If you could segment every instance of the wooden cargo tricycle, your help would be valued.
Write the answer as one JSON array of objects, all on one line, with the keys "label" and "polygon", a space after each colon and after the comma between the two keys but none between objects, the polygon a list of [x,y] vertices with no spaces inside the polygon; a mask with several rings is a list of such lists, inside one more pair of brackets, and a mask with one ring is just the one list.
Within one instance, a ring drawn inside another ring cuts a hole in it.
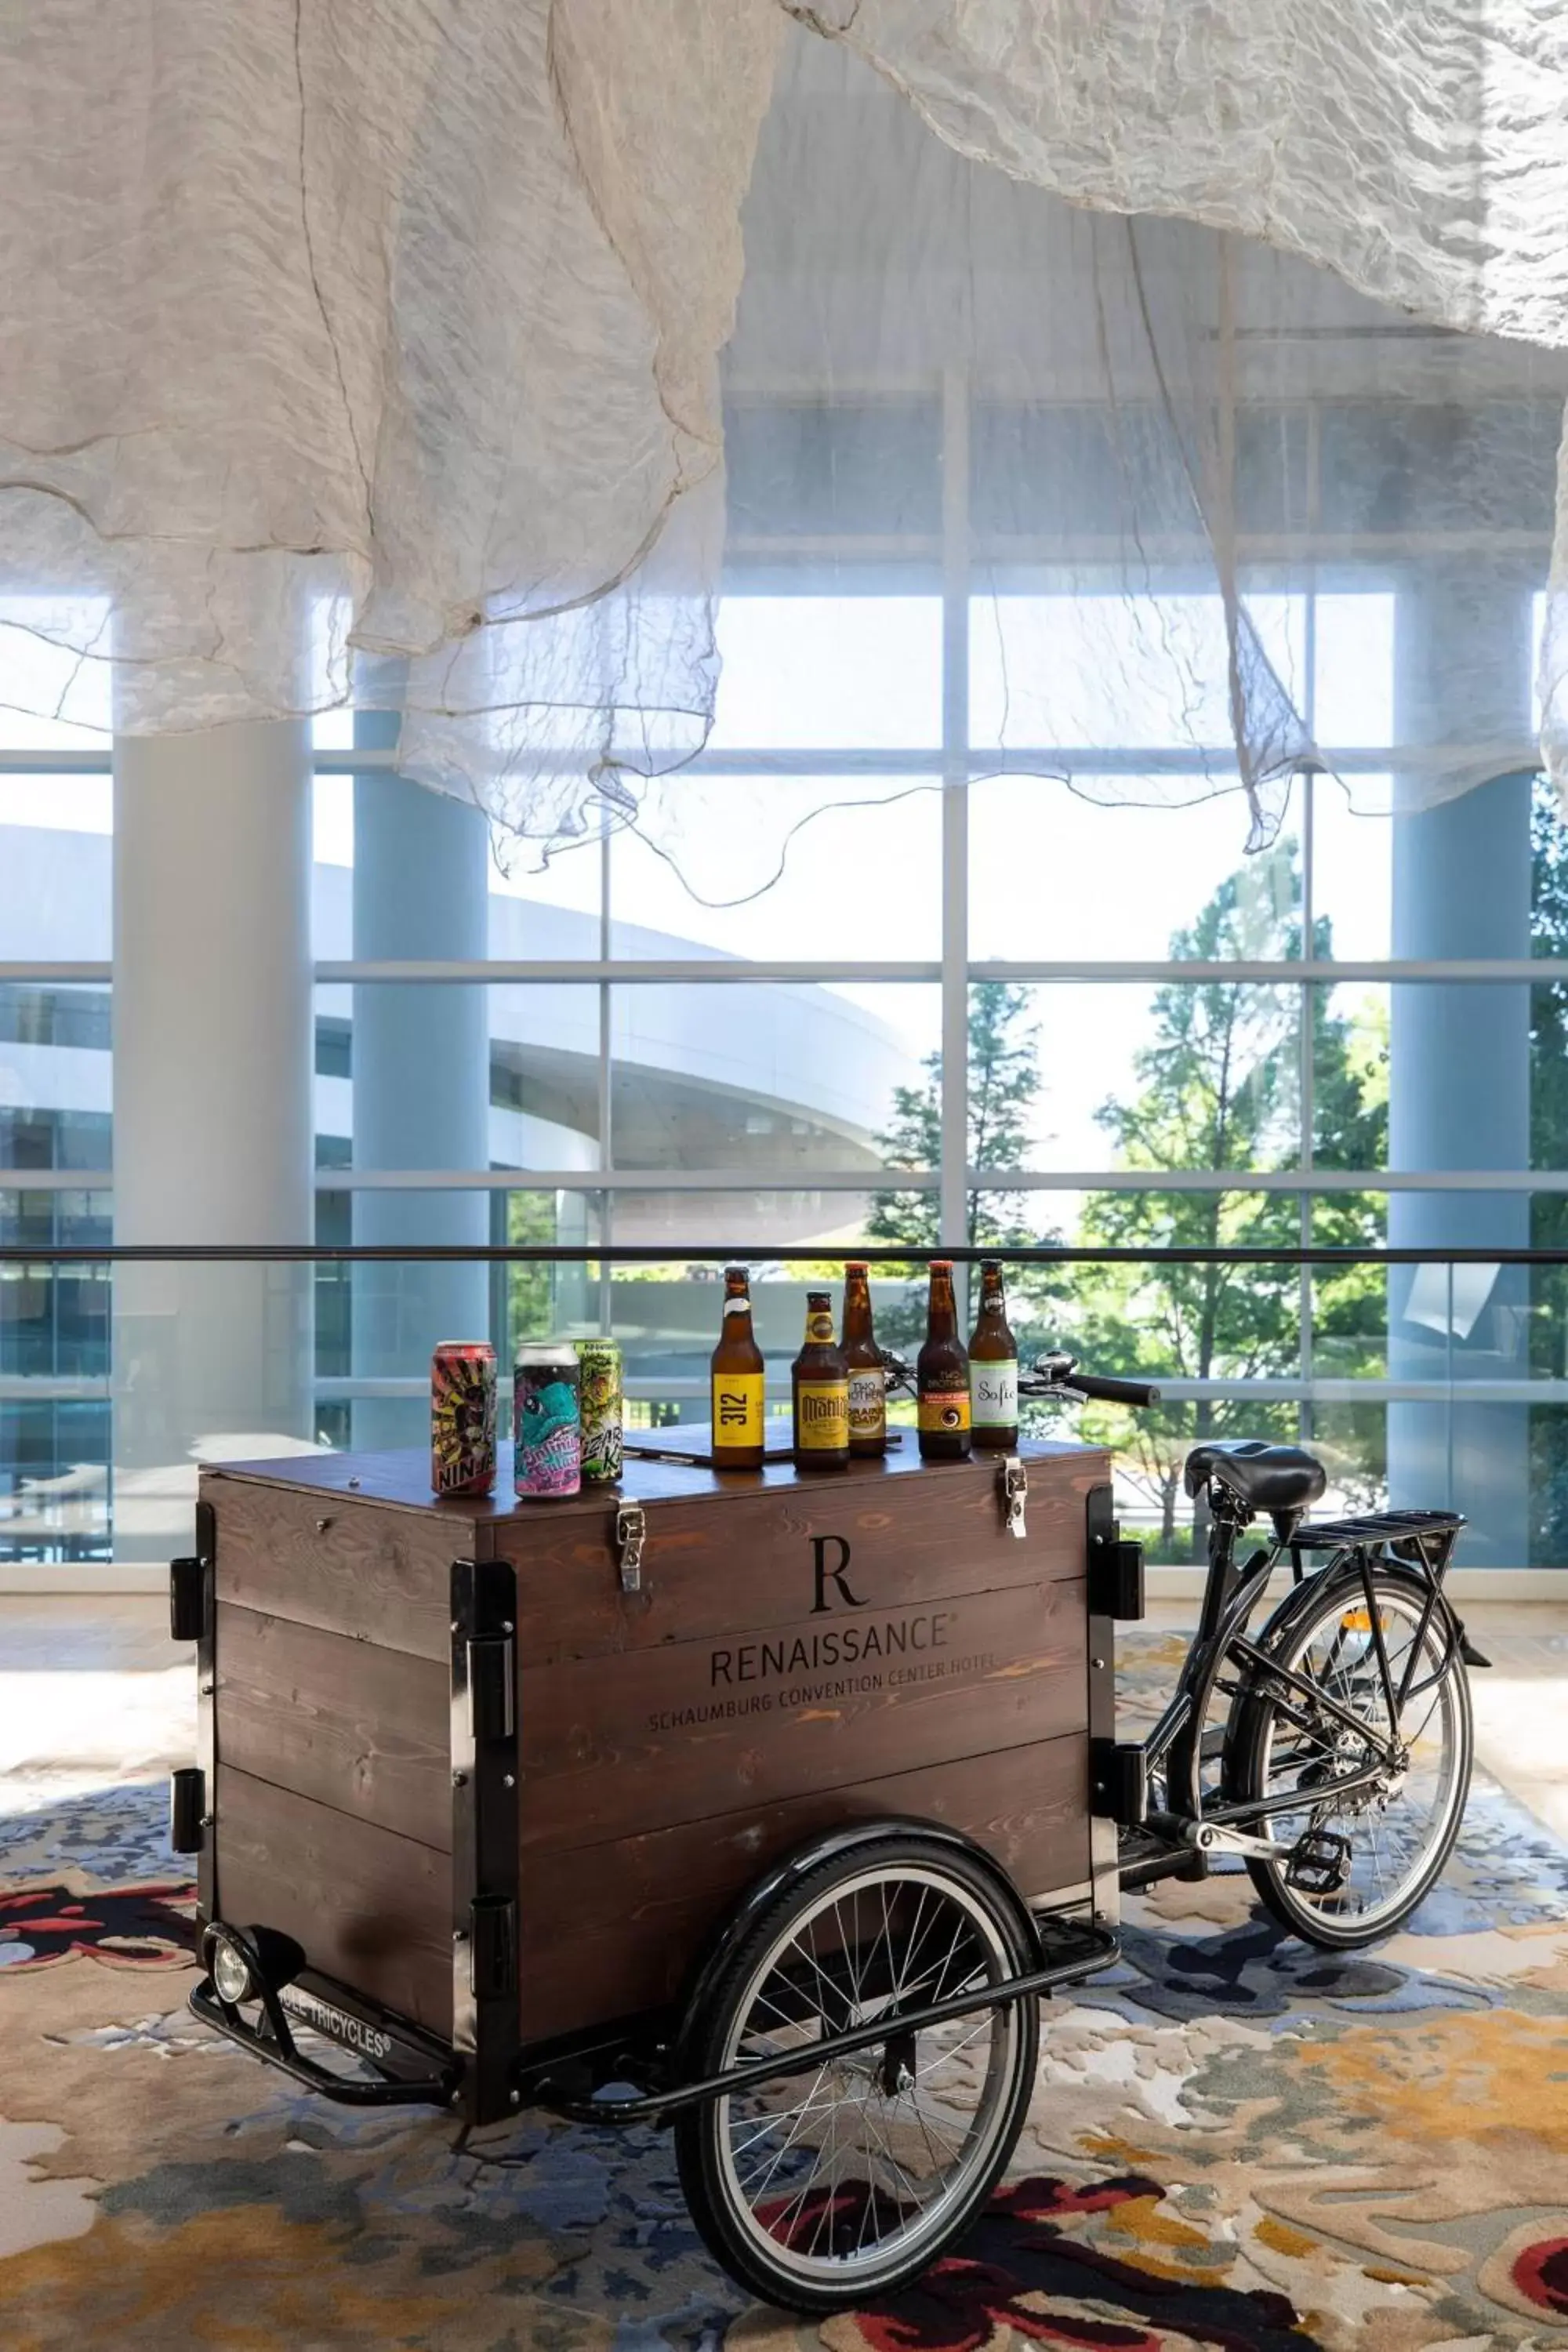
[{"label": "wooden cargo tricycle", "polygon": [[[1036,2078],[1039,1998],[1114,1959],[1120,1889],[1240,1855],[1265,1901],[1297,1933],[1337,1948],[1371,1940],[1407,1916],[1444,1865],[1470,1769],[1464,1636],[1441,1587],[1460,1522],[1449,1512],[1310,1523],[1323,1469],[1297,1446],[1218,1440],[1193,1451],[1187,1479],[1210,1513],[1210,1580],[1200,1629],[1166,1714],[1143,1746],[1115,1741],[1113,1621],[1142,1613],[1142,1553],[1118,1535],[1105,1452],[1056,1444],[925,1465],[909,1435],[887,1458],[811,1476],[782,1458],[750,1475],[628,1456],[621,1484],[546,1505],[496,1501],[432,1500],[423,1454],[341,1454],[210,1469],[201,1478],[197,1556],[173,1564],[174,1633],[198,1643],[200,1757],[174,1784],[175,1845],[197,1854],[205,1973],[191,2005],[205,2021],[320,2094],[358,2106],[432,2102],[483,2126],[534,2103],[591,2124],[672,2122],[684,2195],[715,2257],[758,2297],[814,2313],[882,2296],[936,2260],[973,2218],[1012,2155]],[[1148,1403],[1144,1384],[1089,1379],[1060,1355],[1042,1360],[1023,1394]],[[1254,1641],[1247,1628],[1277,1562],[1294,1580]],[[1265,1512],[1276,1537],[1238,1566],[1237,1536]]]}]

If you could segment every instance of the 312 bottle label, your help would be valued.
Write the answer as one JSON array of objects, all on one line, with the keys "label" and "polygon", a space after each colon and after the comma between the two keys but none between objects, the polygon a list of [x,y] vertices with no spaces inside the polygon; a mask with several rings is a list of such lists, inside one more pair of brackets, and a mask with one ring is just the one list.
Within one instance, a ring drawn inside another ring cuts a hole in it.
[{"label": "312 bottle label", "polygon": [[711,1413],[715,1449],[760,1446],[763,1444],[764,1376],[763,1372],[714,1373],[711,1384]]}]

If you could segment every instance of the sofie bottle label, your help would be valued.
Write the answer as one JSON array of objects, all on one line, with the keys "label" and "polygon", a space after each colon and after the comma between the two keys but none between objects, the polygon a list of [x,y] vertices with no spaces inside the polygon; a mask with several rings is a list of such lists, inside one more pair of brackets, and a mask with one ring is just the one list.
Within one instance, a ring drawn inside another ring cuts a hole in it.
[{"label": "sofie bottle label", "polygon": [[714,1373],[711,1381],[711,1415],[715,1450],[722,1451],[726,1447],[750,1448],[763,1444],[764,1391],[765,1373],[757,1371],[733,1373]]},{"label": "sofie bottle label", "polygon": [[973,1425],[976,1428],[1013,1427],[1018,1422],[1018,1369],[1016,1360],[984,1362],[971,1359],[970,1377]]}]

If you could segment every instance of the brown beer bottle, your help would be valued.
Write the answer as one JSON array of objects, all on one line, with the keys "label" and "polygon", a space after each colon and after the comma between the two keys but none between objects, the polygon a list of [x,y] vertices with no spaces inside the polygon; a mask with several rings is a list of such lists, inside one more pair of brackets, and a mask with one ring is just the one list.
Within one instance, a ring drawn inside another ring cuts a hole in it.
[{"label": "brown beer bottle", "polygon": [[807,1294],[805,1339],[792,1369],[795,1459],[798,1470],[847,1468],[849,1459],[849,1386],[844,1355],[835,1343],[829,1294],[815,1291]]},{"label": "brown beer bottle", "polygon": [[842,1339],[842,1351],[848,1377],[849,1452],[853,1457],[880,1457],[887,1449],[886,1379],[879,1350],[875,1340],[867,1262],[850,1261],[847,1262]]},{"label": "brown beer bottle", "polygon": [[1013,1450],[1018,1438],[1018,1358],[1016,1343],[1007,1322],[1001,1265],[994,1260],[983,1263],[979,1311],[969,1349],[973,1444],[976,1449]]},{"label": "brown beer bottle", "polygon": [[921,1460],[957,1460],[968,1457],[971,1447],[971,1410],[968,1356],[958,1333],[952,1261],[933,1260],[931,1265],[927,1337],[917,1360],[917,1405],[919,1444]]},{"label": "brown beer bottle", "polygon": [[758,1470],[763,1465],[764,1360],[753,1334],[747,1268],[732,1265],[725,1268],[725,1297],[721,1338],[710,1361],[713,1465],[720,1470]]}]

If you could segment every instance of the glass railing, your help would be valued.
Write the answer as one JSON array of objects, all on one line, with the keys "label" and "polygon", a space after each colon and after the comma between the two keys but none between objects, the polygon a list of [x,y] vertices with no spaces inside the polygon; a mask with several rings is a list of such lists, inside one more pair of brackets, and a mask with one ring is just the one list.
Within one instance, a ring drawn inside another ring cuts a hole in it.
[{"label": "glass railing", "polygon": [[[800,1343],[806,1288],[840,1281],[841,1259],[825,1248],[585,1249],[566,1242],[499,1244],[487,1250],[129,1250],[86,1239],[0,1247],[0,1575],[25,1588],[29,1567],[135,1568],[191,1549],[197,1465],[330,1449],[420,1446],[428,1440],[428,1354],[433,1339],[489,1336],[505,1370],[523,1339],[612,1331],[625,1352],[627,1425],[649,1428],[704,1419],[725,1258],[747,1259],[772,1412],[788,1414],[790,1362]],[[1143,1533],[1155,1563],[1193,1559],[1194,1514],[1180,1476],[1186,1448],[1205,1435],[1263,1435],[1310,1444],[1326,1464],[1331,1509],[1423,1504],[1459,1509],[1469,1520],[1459,1558],[1467,1566],[1568,1568],[1568,1252],[1191,1249],[954,1251],[961,1263],[996,1254],[1007,1264],[1012,1321],[1024,1355],[1065,1345],[1091,1370],[1157,1379],[1163,1399],[1152,1412],[1028,1408],[1033,1432],[1108,1446],[1123,1520]],[[858,1247],[871,1261],[879,1336],[912,1357],[923,1330],[923,1252]]]}]

